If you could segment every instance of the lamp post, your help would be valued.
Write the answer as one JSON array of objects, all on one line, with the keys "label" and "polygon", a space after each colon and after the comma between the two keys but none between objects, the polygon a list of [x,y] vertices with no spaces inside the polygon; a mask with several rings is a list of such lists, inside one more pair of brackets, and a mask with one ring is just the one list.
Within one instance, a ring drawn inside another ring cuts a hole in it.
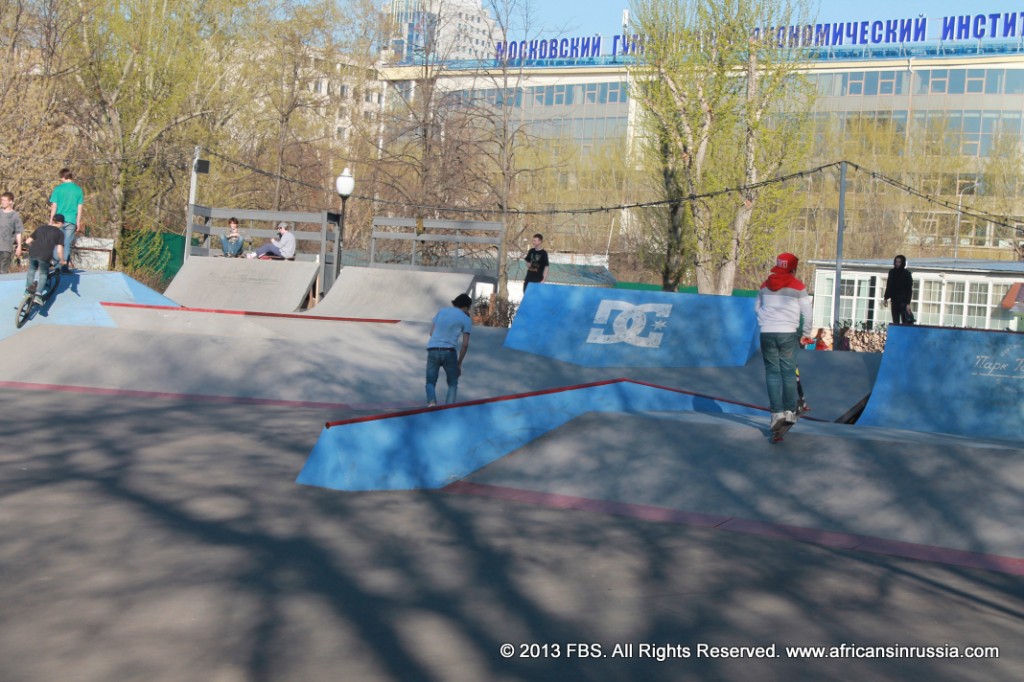
[{"label": "lamp post", "polygon": [[962,201],[964,192],[970,188],[976,187],[978,182],[966,184],[960,191],[958,195],[958,202],[957,217],[955,227],[954,248],[953,257],[954,261],[957,260],[960,234],[960,230],[962,210]]},{"label": "lamp post", "polygon": [[334,278],[336,281],[341,265],[341,243],[343,239],[346,207],[347,200],[354,191],[355,181],[350,169],[346,167],[336,180],[336,190],[341,200],[341,210],[338,227],[338,233],[335,241],[334,250]]}]

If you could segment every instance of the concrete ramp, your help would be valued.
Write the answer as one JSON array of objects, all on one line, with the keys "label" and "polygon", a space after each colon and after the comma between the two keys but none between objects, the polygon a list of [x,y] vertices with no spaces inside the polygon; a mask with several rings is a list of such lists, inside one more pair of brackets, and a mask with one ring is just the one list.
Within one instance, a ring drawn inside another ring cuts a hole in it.
[{"label": "concrete ramp", "polygon": [[[114,327],[115,323],[101,303],[106,302],[132,303],[145,305],[178,306],[175,302],[120,272],[79,270],[62,276],[57,292],[40,311],[33,316],[24,329],[39,325],[53,325]],[[15,325],[16,311],[23,297],[26,282],[24,273],[0,276],[0,340],[17,332]]]},{"label": "concrete ramp", "polygon": [[349,491],[437,488],[459,479],[586,412],[631,412],[655,410],[680,410],[763,416],[761,409],[686,392],[622,379],[527,394],[458,404],[443,408],[421,409],[380,418],[360,419],[326,425],[296,482],[302,484]]},{"label": "concrete ramp", "polygon": [[361,267],[344,267],[339,274],[338,280],[324,298],[309,314],[356,318],[395,319],[406,321],[431,321],[439,309],[450,305],[452,300],[461,293],[469,293],[475,276],[471,274]]},{"label": "concrete ramp", "polygon": [[166,296],[184,306],[196,308],[269,312],[294,312],[306,301],[309,291],[317,276],[319,265],[315,262],[256,260],[209,257],[190,257],[166,289]]},{"label": "concrete ramp", "polygon": [[[1009,564],[998,557],[1024,557],[1024,536],[1019,531],[1022,509],[1017,492],[1024,483],[1023,450],[1005,445],[894,429],[862,428],[825,422],[801,421],[782,444],[772,445],[767,440],[767,418],[691,411],[674,413],[584,414],[465,478],[464,483],[485,488],[478,493],[513,491],[517,500],[659,520],[673,520],[740,532],[758,527],[778,536],[858,550],[944,560],[963,552],[999,555],[989,566]],[[913,543],[916,547],[897,547],[893,543]],[[1013,562],[1019,572],[1024,566],[1019,559]],[[470,492],[459,482],[453,488]]]},{"label": "concrete ramp", "polygon": [[760,344],[753,299],[716,296],[536,284],[529,287],[506,339],[507,347],[590,367],[740,367],[745,365]]},{"label": "concrete ramp", "polygon": [[1024,442],[1024,334],[1005,332],[894,325],[889,327],[885,350],[870,400],[857,424],[1005,440],[1018,443]]}]

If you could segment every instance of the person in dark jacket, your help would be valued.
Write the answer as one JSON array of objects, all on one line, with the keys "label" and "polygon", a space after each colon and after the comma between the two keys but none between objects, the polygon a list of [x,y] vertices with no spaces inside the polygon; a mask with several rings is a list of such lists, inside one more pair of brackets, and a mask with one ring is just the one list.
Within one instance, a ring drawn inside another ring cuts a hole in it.
[{"label": "person in dark jacket", "polygon": [[910,306],[913,293],[913,280],[912,273],[906,269],[906,259],[904,255],[897,255],[894,259],[894,267],[889,271],[884,296],[883,306],[892,302],[891,312],[893,324],[903,324],[909,322],[909,317],[911,313]]}]

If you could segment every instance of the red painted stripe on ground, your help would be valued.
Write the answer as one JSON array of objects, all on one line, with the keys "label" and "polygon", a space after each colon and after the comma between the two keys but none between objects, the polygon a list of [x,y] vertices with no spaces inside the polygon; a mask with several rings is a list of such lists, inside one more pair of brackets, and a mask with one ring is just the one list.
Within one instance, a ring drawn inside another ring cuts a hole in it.
[{"label": "red painted stripe on ground", "polygon": [[272,399],[238,396],[225,396],[125,389],[120,389],[10,381],[0,381],[0,389],[44,391],[138,398],[179,400],[184,401],[223,404],[240,404],[323,409],[358,410],[401,409],[408,407],[409,403],[372,403],[360,404]]},{"label": "red painted stripe on ground", "polygon": [[797,541],[816,545],[973,569],[978,569],[1020,576],[1024,575],[1024,559],[866,536],[743,519],[728,516],[703,514],[659,507],[593,499],[460,481],[456,481],[442,489],[443,492],[487,497],[552,508],[581,510],[652,521],[665,522],[765,537]]},{"label": "red painted stripe on ground", "polygon": [[165,306],[117,302],[101,302],[101,306],[141,309],[150,309],[174,312],[209,313],[215,314],[292,319],[353,322],[387,324],[397,324],[401,320],[388,319],[339,317],[297,313],[282,313],[221,309],[194,308],[186,306]]},{"label": "red painted stripe on ground", "polygon": [[474,400],[446,405],[440,405],[433,407],[423,407],[395,413],[379,415],[373,415],[325,423],[325,428],[376,420],[396,418],[421,413],[515,400],[537,396],[602,386],[618,383],[631,383],[711,400],[753,408],[767,412],[767,408],[722,398],[718,398],[678,388],[661,386],[656,384],[627,378],[617,378],[582,384],[545,389],[529,392]]}]

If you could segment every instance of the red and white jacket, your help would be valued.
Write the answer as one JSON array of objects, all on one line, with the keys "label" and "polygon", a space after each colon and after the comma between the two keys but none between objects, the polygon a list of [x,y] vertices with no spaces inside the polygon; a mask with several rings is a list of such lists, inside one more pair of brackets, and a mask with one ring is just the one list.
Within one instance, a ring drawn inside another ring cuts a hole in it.
[{"label": "red and white jacket", "polygon": [[788,269],[777,266],[771,269],[770,275],[760,288],[755,307],[761,333],[792,333],[800,330],[803,337],[812,337],[812,301],[803,283]]}]

